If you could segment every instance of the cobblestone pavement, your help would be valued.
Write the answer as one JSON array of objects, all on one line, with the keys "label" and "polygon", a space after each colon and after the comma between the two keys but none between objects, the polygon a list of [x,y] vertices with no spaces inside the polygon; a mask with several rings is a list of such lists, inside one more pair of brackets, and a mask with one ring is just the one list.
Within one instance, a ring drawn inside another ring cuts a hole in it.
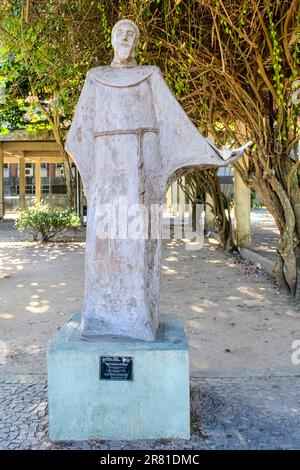
[{"label": "cobblestone pavement", "polygon": [[46,377],[39,375],[0,375],[0,449],[97,449],[101,450],[120,449],[143,449],[147,450],[178,449],[300,449],[300,407],[299,403],[300,387],[300,377],[260,377],[246,379],[236,378],[199,378],[191,380],[191,417],[192,435],[189,441],[175,440],[129,441],[101,441],[52,443],[48,439],[47,388]]}]

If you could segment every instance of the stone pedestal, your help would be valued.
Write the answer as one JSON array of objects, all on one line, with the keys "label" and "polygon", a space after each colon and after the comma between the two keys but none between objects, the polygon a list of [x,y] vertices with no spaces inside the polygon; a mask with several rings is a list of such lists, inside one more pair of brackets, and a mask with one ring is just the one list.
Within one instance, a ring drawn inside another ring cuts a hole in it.
[{"label": "stone pedestal", "polygon": [[[50,440],[85,440],[93,438],[104,439],[132,439],[189,438],[190,432],[189,372],[189,352],[184,331],[178,316],[162,315],[156,341],[151,343],[133,339],[107,336],[85,340],[80,334],[80,315],[74,315],[66,324],[48,347],[48,385]],[[125,361],[129,361],[128,368]]]}]

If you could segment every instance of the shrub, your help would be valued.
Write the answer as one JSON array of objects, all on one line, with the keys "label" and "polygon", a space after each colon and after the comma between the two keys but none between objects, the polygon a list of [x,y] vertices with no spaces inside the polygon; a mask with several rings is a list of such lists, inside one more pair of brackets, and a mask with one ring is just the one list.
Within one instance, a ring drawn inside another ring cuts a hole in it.
[{"label": "shrub", "polygon": [[32,206],[20,211],[16,223],[17,229],[21,232],[28,229],[33,235],[34,240],[36,240],[40,237],[43,242],[46,242],[53,237],[67,228],[75,228],[81,225],[80,220],[76,213],[70,208],[66,208],[62,210],[55,209],[45,202],[38,202]]}]

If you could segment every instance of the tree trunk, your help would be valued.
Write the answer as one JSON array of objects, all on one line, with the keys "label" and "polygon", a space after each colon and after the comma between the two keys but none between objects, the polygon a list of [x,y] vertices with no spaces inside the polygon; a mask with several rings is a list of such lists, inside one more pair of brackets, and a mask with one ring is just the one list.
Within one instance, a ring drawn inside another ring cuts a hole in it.
[{"label": "tree trunk", "polygon": [[[183,188],[192,204],[197,203],[202,204],[206,204],[205,199],[205,193],[209,193],[213,201],[213,205],[212,209],[214,213],[221,243],[224,250],[237,250],[237,248],[233,238],[232,224],[231,223],[229,202],[226,197],[222,192],[219,179],[215,170],[202,170],[204,171],[190,173],[185,177],[189,188],[192,188],[192,191]],[[202,199],[197,198],[197,195],[202,193],[203,195]],[[226,209],[228,210],[228,214],[226,214]]]},{"label": "tree trunk", "polygon": [[[298,301],[300,297],[300,260],[299,256],[300,252],[299,238],[300,224],[300,199],[298,178],[296,172],[290,186],[290,196],[288,193],[288,185],[286,181],[278,178],[276,166],[274,171],[264,171],[256,165],[256,173],[253,182],[253,186],[260,196],[267,208],[274,218],[280,234],[280,238],[277,247],[277,256],[273,272],[279,288],[290,294]],[[289,169],[285,168],[284,174],[287,175],[289,170],[293,172],[293,167],[291,164]],[[285,165],[289,165],[287,161]]]},{"label": "tree trunk", "polygon": [[[75,206],[75,183],[71,168],[70,158],[65,149],[64,144],[65,144],[63,134],[60,128],[60,115],[56,112],[50,113],[49,110],[40,102],[40,106],[42,111],[49,123],[52,129],[56,143],[57,143],[59,150],[61,156],[63,161],[65,178],[67,191],[67,206],[74,208]],[[33,95],[37,96],[35,90],[34,86],[31,84],[32,91]]]},{"label": "tree trunk", "polygon": [[59,129],[53,126],[53,132],[57,143],[59,148],[59,151],[63,161],[65,178],[67,191],[67,206],[74,208],[75,206],[75,183],[74,178],[72,172],[70,158],[66,151],[64,147],[64,140]]}]

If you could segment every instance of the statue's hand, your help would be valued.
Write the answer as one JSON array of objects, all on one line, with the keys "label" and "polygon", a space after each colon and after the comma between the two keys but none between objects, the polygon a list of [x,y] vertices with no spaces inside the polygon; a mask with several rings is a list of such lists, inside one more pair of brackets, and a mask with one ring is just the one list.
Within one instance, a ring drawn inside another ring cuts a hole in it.
[{"label": "statue's hand", "polygon": [[252,141],[247,142],[247,143],[240,147],[235,149],[230,149],[226,148],[222,149],[218,149],[209,139],[206,139],[208,143],[225,163],[221,166],[226,166],[230,165],[236,161],[243,156],[245,149],[253,145]]}]

